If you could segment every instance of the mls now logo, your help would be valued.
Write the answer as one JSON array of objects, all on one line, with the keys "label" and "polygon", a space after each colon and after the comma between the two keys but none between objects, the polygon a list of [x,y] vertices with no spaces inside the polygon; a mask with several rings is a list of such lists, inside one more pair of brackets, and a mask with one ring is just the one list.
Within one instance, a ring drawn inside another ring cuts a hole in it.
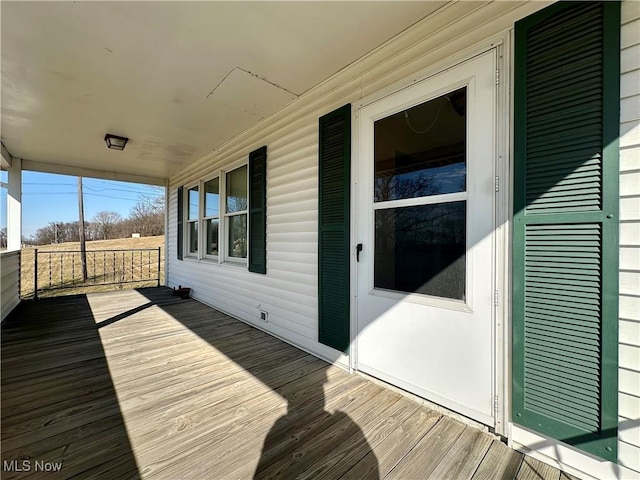
[{"label": "mls now logo", "polygon": [[23,460],[3,460],[2,467],[3,471],[20,472],[28,472],[32,471],[37,472],[41,471],[48,472],[59,472],[62,468],[62,462],[46,462],[37,460],[33,461],[29,459],[25,459]]}]

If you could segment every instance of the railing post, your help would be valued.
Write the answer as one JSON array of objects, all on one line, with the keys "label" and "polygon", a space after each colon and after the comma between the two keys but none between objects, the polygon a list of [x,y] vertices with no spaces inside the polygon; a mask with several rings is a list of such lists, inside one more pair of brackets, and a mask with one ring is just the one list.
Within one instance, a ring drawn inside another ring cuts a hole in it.
[{"label": "railing post", "polygon": [[37,283],[38,277],[38,250],[36,247],[34,250],[34,259],[35,257],[34,266],[34,300],[38,299],[37,295],[38,287],[38,281]]},{"label": "railing post", "polygon": [[157,280],[157,285],[159,288],[160,284],[160,277],[161,259],[161,247],[158,247],[158,261]]}]

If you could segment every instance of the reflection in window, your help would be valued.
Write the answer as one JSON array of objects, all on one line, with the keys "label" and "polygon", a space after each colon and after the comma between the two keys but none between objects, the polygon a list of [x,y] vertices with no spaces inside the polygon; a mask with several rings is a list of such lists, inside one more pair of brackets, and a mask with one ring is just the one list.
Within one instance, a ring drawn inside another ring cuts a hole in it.
[{"label": "reflection in window", "polygon": [[398,208],[379,209],[375,211],[375,250],[374,287],[379,288],[429,295],[461,300],[465,300],[466,201]]},{"label": "reflection in window", "polygon": [[218,247],[218,237],[219,221],[216,217],[215,219],[209,219],[205,220],[206,238],[206,247],[205,253],[208,255],[217,256],[219,252]]},{"label": "reflection in window", "polygon": [[189,254],[198,254],[198,221],[189,222],[188,231],[188,238]]},{"label": "reflection in window", "polygon": [[204,183],[204,216],[205,246],[204,244],[205,255],[217,256],[219,252],[218,241],[219,215],[219,205],[220,201],[219,188],[219,178],[217,177]]},{"label": "reflection in window", "polygon": [[234,258],[246,258],[247,254],[247,215],[235,215],[228,218],[229,233],[228,256]]},{"label": "reflection in window", "polygon": [[188,192],[188,217],[187,215],[188,220],[197,220],[199,213],[199,200],[198,187],[196,186],[189,189]]},{"label": "reflection in window", "polygon": [[227,191],[226,198],[226,212],[229,213],[237,212],[247,210],[247,167],[243,166],[227,174],[226,181],[226,187]]},{"label": "reflection in window", "polygon": [[374,198],[376,202],[413,198],[466,191],[466,87],[381,119],[375,122],[374,129],[375,185]]},{"label": "reflection in window", "polygon": [[247,166],[244,166],[226,174],[226,213],[227,243],[226,247],[227,251],[227,257],[231,259],[243,259],[247,257],[247,209],[248,205],[247,188]]},{"label": "reflection in window", "polygon": [[219,213],[219,179],[217,177],[204,183],[204,187],[205,199],[204,198],[205,208],[205,212],[204,214],[205,218],[213,217],[217,217]]},{"label": "reflection in window", "polygon": [[198,228],[199,206],[199,189],[197,185],[187,190],[187,239],[188,255],[198,255]]}]

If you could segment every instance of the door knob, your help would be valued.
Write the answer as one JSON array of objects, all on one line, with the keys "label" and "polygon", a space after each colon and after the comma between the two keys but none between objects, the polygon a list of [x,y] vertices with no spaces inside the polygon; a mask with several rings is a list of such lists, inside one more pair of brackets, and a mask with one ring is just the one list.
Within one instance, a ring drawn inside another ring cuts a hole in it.
[{"label": "door knob", "polygon": [[356,259],[358,263],[359,261],[360,252],[363,250],[363,245],[362,243],[358,243],[356,247]]}]

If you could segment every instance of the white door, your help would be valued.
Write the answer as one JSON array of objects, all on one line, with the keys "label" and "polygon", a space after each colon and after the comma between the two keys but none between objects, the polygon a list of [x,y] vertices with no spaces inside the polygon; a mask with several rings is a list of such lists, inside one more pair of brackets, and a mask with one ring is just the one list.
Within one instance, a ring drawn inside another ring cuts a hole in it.
[{"label": "white door", "polygon": [[493,326],[494,258],[493,238],[494,222],[494,170],[496,99],[496,53],[490,51],[357,110],[356,211],[355,249],[359,251],[356,265],[357,327],[355,362],[357,369],[489,425],[494,425],[493,402],[494,343]]}]

